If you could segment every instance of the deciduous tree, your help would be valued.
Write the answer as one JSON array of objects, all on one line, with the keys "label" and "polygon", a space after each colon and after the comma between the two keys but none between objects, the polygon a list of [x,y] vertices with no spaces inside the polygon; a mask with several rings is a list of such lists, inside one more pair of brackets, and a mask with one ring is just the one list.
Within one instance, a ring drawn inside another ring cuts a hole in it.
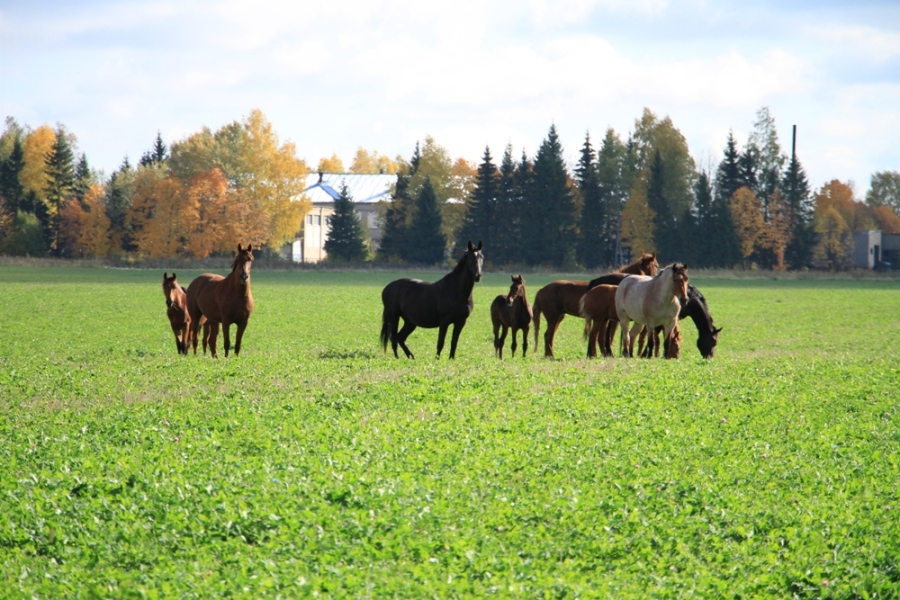
[{"label": "deciduous tree", "polygon": [[637,179],[634,184],[630,195],[623,208],[621,215],[621,228],[622,244],[631,251],[632,256],[638,256],[642,252],[656,252],[654,237],[654,212],[648,205],[646,195],[646,182]]},{"label": "deciduous tree", "polygon": [[873,207],[890,206],[893,210],[895,214],[900,214],[900,171],[894,170],[875,172],[871,177],[870,188],[866,195],[866,203]]},{"label": "deciduous tree", "polygon": [[322,173],[346,173],[342,160],[334,152],[330,158],[321,158],[317,167],[317,172]]},{"label": "deciduous tree", "polygon": [[832,206],[824,205],[822,210],[817,210],[814,219],[814,231],[819,234],[819,240],[815,247],[815,257],[823,261],[829,270],[838,270],[848,267],[848,260],[852,253],[852,232],[838,210]]},{"label": "deciduous tree", "polygon": [[729,205],[734,227],[734,233],[738,239],[745,268],[748,266],[749,260],[760,244],[765,224],[763,219],[761,202],[749,187],[744,186],[735,191],[730,200]]},{"label": "deciduous tree", "polygon": [[179,254],[184,245],[184,229],[181,218],[183,212],[182,201],[184,196],[182,182],[173,176],[168,176],[158,167],[144,167],[139,169],[135,180],[134,199],[129,215],[133,238],[139,252],[150,257],[173,257]]}]

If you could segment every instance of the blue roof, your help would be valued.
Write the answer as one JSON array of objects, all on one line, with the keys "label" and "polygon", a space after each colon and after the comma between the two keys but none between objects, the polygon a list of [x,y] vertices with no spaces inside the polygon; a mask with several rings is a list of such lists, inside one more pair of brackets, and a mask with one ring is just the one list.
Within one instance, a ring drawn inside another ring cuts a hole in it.
[{"label": "blue roof", "polygon": [[355,203],[374,203],[390,200],[391,193],[397,180],[397,174],[364,174],[342,173],[311,173],[307,178],[304,195],[315,204],[325,204],[334,202],[340,195],[340,190],[343,185],[347,185],[349,193]]}]

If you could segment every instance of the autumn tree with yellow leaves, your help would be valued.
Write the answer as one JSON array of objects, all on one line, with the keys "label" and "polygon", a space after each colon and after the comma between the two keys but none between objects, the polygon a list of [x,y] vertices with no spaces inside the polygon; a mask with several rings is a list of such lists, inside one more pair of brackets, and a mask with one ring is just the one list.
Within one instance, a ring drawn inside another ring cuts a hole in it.
[{"label": "autumn tree with yellow leaves", "polygon": [[741,253],[745,269],[749,264],[750,258],[760,245],[765,225],[762,212],[762,203],[754,193],[747,186],[743,186],[734,192],[729,201],[729,209],[731,213],[735,234],[739,242]]}]

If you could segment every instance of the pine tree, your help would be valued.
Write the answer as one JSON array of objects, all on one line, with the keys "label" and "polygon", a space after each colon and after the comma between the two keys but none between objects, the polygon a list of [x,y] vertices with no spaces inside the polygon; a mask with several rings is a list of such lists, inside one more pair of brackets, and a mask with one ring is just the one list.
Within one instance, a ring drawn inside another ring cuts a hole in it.
[{"label": "pine tree", "polygon": [[816,234],[813,228],[812,217],[813,210],[810,187],[804,170],[798,159],[794,157],[790,162],[782,180],[782,187],[784,195],[784,200],[788,207],[792,222],[791,233],[791,240],[785,251],[785,260],[791,269],[799,269],[810,265],[816,241]]},{"label": "pine tree", "polygon": [[732,132],[729,132],[728,138],[723,160],[718,166],[715,184],[716,184],[716,199],[727,203],[735,191],[741,187],[743,183],[740,165],[740,156],[737,149],[737,145]]},{"label": "pine tree", "polygon": [[331,226],[324,245],[324,249],[328,255],[329,260],[344,261],[364,261],[367,257],[367,250],[365,242],[365,232],[346,184],[341,187],[340,196],[336,199],[334,207],[335,212],[331,217]]},{"label": "pine tree", "polygon": [[14,140],[11,152],[5,159],[0,160],[0,239],[2,239],[7,231],[11,230],[17,211],[24,209],[25,197],[25,192],[19,178],[19,174],[24,166],[24,153],[21,138],[17,136]]},{"label": "pine tree", "polygon": [[693,256],[689,261],[699,267],[714,266],[710,260],[716,249],[714,245],[715,239],[713,232],[716,225],[716,221],[713,211],[713,200],[712,187],[709,176],[706,171],[701,171],[694,188],[695,196],[696,218],[695,230],[696,234],[692,237],[693,245]]},{"label": "pine tree", "polygon": [[718,166],[715,185],[715,193],[710,212],[710,240],[713,253],[709,256],[710,266],[721,267],[731,267],[741,262],[740,248],[734,234],[734,223],[730,213],[729,204],[731,197],[741,186],[742,182],[737,145],[732,133],[729,133],[723,160]]},{"label": "pine tree", "polygon": [[401,163],[391,199],[385,209],[381,230],[382,236],[377,253],[378,260],[387,262],[409,260],[406,254],[408,246],[407,239],[411,212],[414,207],[410,194],[410,185],[418,169],[421,159],[420,147],[417,141],[413,156],[408,164]]},{"label": "pine tree", "polygon": [[516,164],[513,158],[511,144],[507,144],[499,170],[498,201],[496,212],[496,218],[503,226],[495,228],[495,235],[491,252],[493,265],[506,265],[511,264],[519,259],[519,250],[517,245],[520,223],[518,195],[516,181]]},{"label": "pine tree", "polygon": [[111,241],[111,252],[122,250],[130,252],[138,249],[132,238],[127,216],[132,204],[132,198],[135,173],[126,155],[118,170],[111,175],[106,187],[106,195],[104,199],[104,203],[107,215],[110,221]]},{"label": "pine tree", "polygon": [[595,268],[606,263],[605,236],[608,218],[607,207],[601,188],[596,155],[591,143],[589,134],[587,134],[581,152],[579,162],[576,168],[576,181],[582,200],[582,209],[579,223],[580,227],[577,254],[578,261],[587,268]]},{"label": "pine tree", "polygon": [[440,263],[444,261],[446,249],[446,239],[442,231],[442,217],[430,176],[425,181],[416,203],[416,211],[410,226],[406,242],[406,255],[411,262],[430,265]]},{"label": "pine tree", "polygon": [[623,144],[612,128],[608,128],[600,148],[597,161],[598,184],[606,218],[603,227],[601,240],[603,253],[602,264],[616,266],[624,261],[621,255],[621,214],[625,204],[629,197],[635,174],[636,155],[629,149],[634,144]]},{"label": "pine tree", "polygon": [[503,217],[499,214],[500,190],[500,175],[496,166],[493,162],[489,147],[485,147],[482,163],[478,166],[475,188],[467,205],[464,220],[457,237],[457,249],[465,248],[468,240],[483,240],[494,248],[496,244],[497,232],[505,226]]},{"label": "pine tree", "polygon": [[56,130],[56,139],[51,150],[45,157],[45,162],[48,178],[48,183],[46,189],[48,203],[54,209],[53,216],[53,235],[51,248],[56,251],[58,247],[60,229],[60,217],[63,204],[70,196],[74,187],[75,180],[74,175],[74,155],[65,130],[61,127]]},{"label": "pine tree", "polygon": [[159,130],[152,149],[145,151],[139,162],[139,166],[150,166],[164,163],[168,158],[168,149],[161,137]]},{"label": "pine tree", "polygon": [[758,191],[757,162],[755,150],[753,146],[748,145],[740,156],[739,161],[740,178],[742,185],[741,187],[747,187],[756,195]]},{"label": "pine tree", "polygon": [[526,190],[522,234],[528,242],[525,246],[525,260],[532,265],[548,263],[558,267],[573,261],[576,239],[577,207],[563,156],[563,151],[554,124],[550,129],[547,138],[542,143],[535,157],[533,180]]},{"label": "pine tree", "polygon": [[91,171],[85,154],[82,153],[75,168],[73,189],[73,193],[75,197],[82,201],[90,188],[95,182],[95,178]]}]

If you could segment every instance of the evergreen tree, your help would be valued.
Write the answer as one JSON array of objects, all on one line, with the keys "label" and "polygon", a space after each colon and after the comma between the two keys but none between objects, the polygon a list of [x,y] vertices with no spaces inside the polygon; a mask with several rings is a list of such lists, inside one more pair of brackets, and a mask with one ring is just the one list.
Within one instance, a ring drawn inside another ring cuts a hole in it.
[{"label": "evergreen tree", "polygon": [[152,149],[145,151],[139,162],[139,166],[151,166],[157,164],[161,164],[168,159],[168,149],[161,138],[161,134],[159,131],[158,133]]},{"label": "evergreen tree", "polygon": [[531,265],[548,263],[560,267],[574,260],[574,253],[576,241],[577,206],[563,157],[563,151],[554,124],[550,129],[547,138],[542,143],[535,157],[533,178],[525,193],[525,210],[523,214],[522,235],[528,242],[525,246],[524,259]]},{"label": "evergreen tree", "polygon": [[740,178],[742,186],[748,187],[756,195],[758,191],[757,162],[755,150],[753,146],[748,145],[740,156],[739,161]]},{"label": "evergreen tree", "polygon": [[757,119],[754,123],[748,142],[748,148],[753,148],[756,159],[756,166],[758,177],[758,183],[757,196],[762,200],[764,208],[764,216],[768,222],[769,216],[768,202],[770,198],[779,188],[787,159],[780,147],[774,120],[769,111],[768,107],[762,107],[757,112]]},{"label": "evergreen tree", "polygon": [[665,195],[666,183],[662,155],[658,150],[654,153],[649,166],[646,195],[648,207],[653,211],[654,239],[657,250],[664,263],[675,262],[680,250],[674,242],[674,224],[668,201]]},{"label": "evergreen tree", "polygon": [[444,261],[446,248],[446,238],[442,231],[442,218],[430,177],[426,179],[416,203],[416,211],[408,232],[405,254],[411,262],[422,264],[436,264]]},{"label": "evergreen tree", "polygon": [[420,147],[417,141],[412,158],[408,164],[400,164],[397,180],[392,197],[385,210],[382,225],[382,237],[378,250],[378,259],[382,261],[398,261],[409,260],[405,253],[408,246],[406,242],[413,205],[410,195],[410,186],[413,178],[416,174],[421,161]]},{"label": "evergreen tree", "polygon": [[112,174],[106,186],[106,195],[104,199],[104,203],[107,215],[110,221],[111,242],[113,251],[122,250],[129,252],[137,250],[131,234],[131,227],[128,221],[128,214],[132,206],[132,198],[135,173],[126,155],[118,170]]},{"label": "evergreen tree", "polygon": [[23,148],[21,138],[15,137],[10,155],[4,159],[0,160],[0,239],[4,233],[3,229],[13,227],[13,220],[17,211],[25,208],[25,192],[19,178],[19,174],[25,165]]},{"label": "evergreen tree", "polygon": [[341,187],[340,196],[335,200],[334,213],[331,217],[331,225],[324,245],[324,249],[328,255],[329,260],[346,261],[364,261],[367,257],[367,250],[365,242],[365,232],[346,184]]},{"label": "evergreen tree", "polygon": [[789,163],[782,180],[782,187],[791,221],[791,239],[785,251],[785,260],[791,269],[799,269],[810,265],[816,241],[816,234],[813,227],[812,218],[813,210],[811,190],[804,170],[798,159],[794,156]]},{"label": "evergreen tree", "polygon": [[91,171],[85,154],[82,153],[75,168],[73,189],[73,193],[75,197],[82,201],[90,187],[95,183],[95,178]]},{"label": "evergreen tree", "polygon": [[457,237],[457,249],[465,248],[468,240],[483,240],[492,246],[496,245],[497,233],[505,225],[503,216],[499,215],[500,191],[500,174],[496,166],[493,162],[489,147],[485,147],[482,163],[478,166],[475,188],[467,205],[463,224]]},{"label": "evergreen tree", "polygon": [[605,265],[617,266],[625,261],[621,251],[620,231],[621,227],[621,214],[625,204],[629,197],[635,176],[636,156],[633,151],[633,145],[629,139],[629,144],[623,144],[612,128],[609,128],[600,147],[597,164],[598,184],[605,217],[601,239],[603,253],[601,263]]},{"label": "evergreen tree", "polygon": [[64,129],[61,127],[56,130],[56,139],[51,150],[45,157],[45,162],[48,179],[46,190],[48,203],[53,209],[53,235],[51,247],[54,251],[58,251],[60,217],[62,206],[72,193],[75,181],[74,172],[74,157],[72,149]]},{"label": "evergreen tree", "polygon": [[496,228],[492,251],[492,262],[496,265],[507,265],[519,260],[519,249],[517,245],[519,239],[520,217],[520,207],[516,176],[517,166],[513,158],[511,144],[507,144],[504,153],[499,172],[499,185],[496,218],[503,225]]},{"label": "evergreen tree", "polygon": [[695,185],[695,205],[696,211],[695,234],[692,238],[692,251],[693,257],[689,259],[691,264],[695,264],[699,267],[714,266],[710,259],[716,251],[714,244],[716,237],[713,233],[716,223],[713,211],[713,200],[712,187],[709,176],[706,171],[701,171]]},{"label": "evergreen tree", "polygon": [[738,150],[733,134],[729,133],[723,160],[718,166],[715,185],[715,193],[711,206],[709,224],[710,243],[714,253],[708,256],[710,266],[719,267],[731,267],[741,262],[740,248],[734,234],[734,226],[729,207],[729,202],[733,193],[742,186],[743,181],[741,175]]},{"label": "evergreen tree", "polygon": [[579,225],[580,232],[577,250],[578,261],[587,268],[594,268],[607,263],[605,236],[609,215],[607,214],[608,204],[603,196],[601,188],[596,155],[591,143],[589,134],[587,134],[581,152],[579,162],[576,168],[576,181],[582,200],[582,207]]}]

